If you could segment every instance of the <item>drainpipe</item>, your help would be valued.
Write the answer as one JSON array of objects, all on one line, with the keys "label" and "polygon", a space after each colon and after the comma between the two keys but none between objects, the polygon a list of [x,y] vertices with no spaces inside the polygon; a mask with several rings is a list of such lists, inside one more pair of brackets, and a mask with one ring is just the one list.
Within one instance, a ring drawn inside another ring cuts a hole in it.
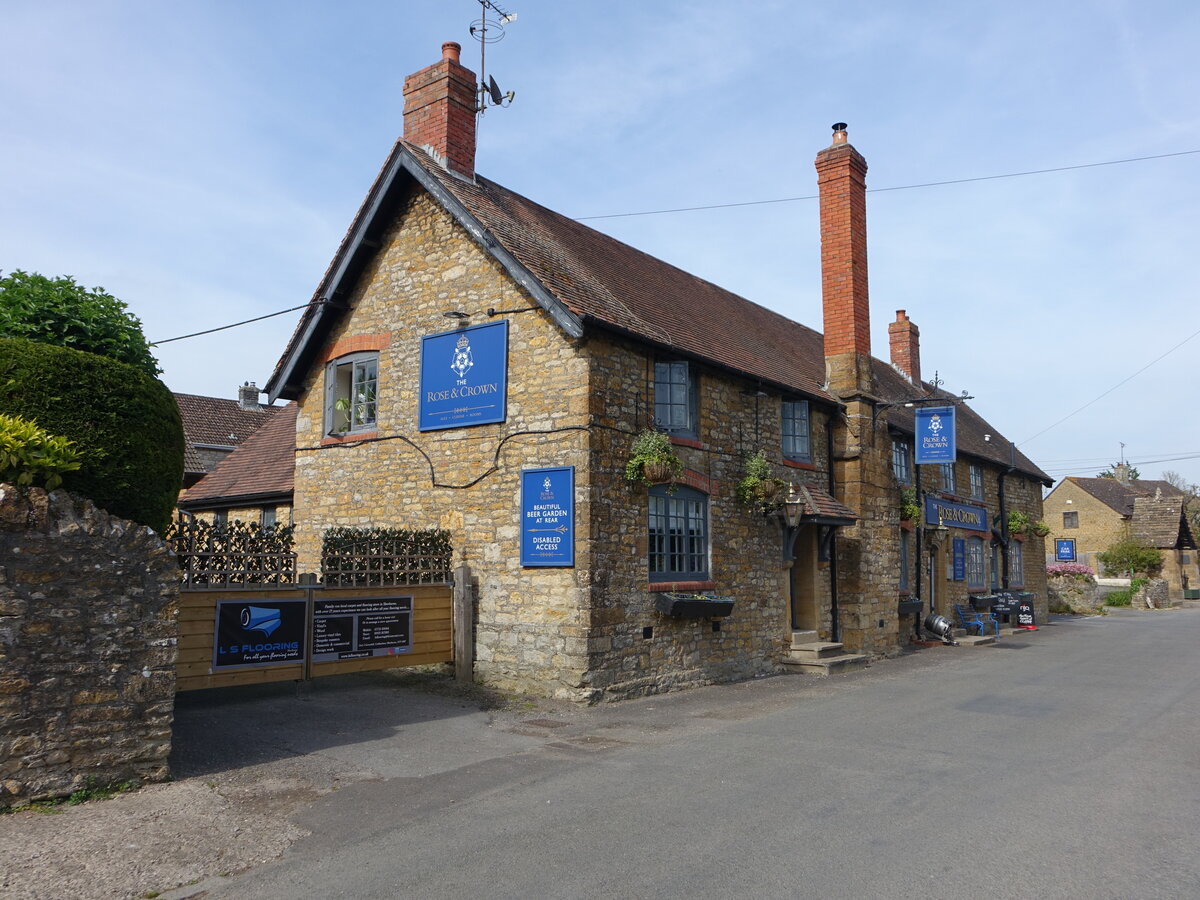
[{"label": "drainpipe", "polygon": [[[838,642],[840,638],[840,629],[838,599],[837,534],[837,528],[831,526],[829,544],[831,591],[831,642]],[[828,479],[828,488],[830,495],[836,497],[835,489],[836,485],[834,470],[834,462],[833,413],[826,418],[826,440]]]},{"label": "drainpipe", "polygon": [[1015,471],[1015,444],[1010,442],[1010,464],[1008,469],[1000,474],[998,481],[998,499],[1002,541],[1001,545],[1002,573],[1001,586],[1006,593],[1009,589],[1009,543],[1010,539],[1006,500],[1005,480],[1007,476]]}]

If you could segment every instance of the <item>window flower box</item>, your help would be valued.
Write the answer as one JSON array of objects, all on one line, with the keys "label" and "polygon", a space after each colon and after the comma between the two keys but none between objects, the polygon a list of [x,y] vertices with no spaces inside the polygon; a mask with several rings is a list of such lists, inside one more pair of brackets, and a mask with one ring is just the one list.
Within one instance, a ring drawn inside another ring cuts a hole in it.
[{"label": "window flower box", "polygon": [[901,616],[916,614],[920,614],[924,605],[922,599],[912,598],[898,600],[898,614]]},{"label": "window flower box", "polygon": [[734,598],[694,594],[664,592],[656,595],[655,606],[658,611],[669,616],[702,618],[725,617],[732,614],[734,603]]}]

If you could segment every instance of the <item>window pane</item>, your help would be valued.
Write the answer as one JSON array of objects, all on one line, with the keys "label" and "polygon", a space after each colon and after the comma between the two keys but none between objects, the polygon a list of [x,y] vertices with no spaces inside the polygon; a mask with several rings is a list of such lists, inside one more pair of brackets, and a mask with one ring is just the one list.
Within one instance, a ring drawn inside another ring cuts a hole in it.
[{"label": "window pane", "polygon": [[782,451],[785,458],[803,461],[811,461],[809,414],[809,405],[807,401],[784,401],[782,408],[782,430],[783,444]]},{"label": "window pane", "polygon": [[651,488],[648,522],[649,569],[652,580],[664,581],[674,577],[683,580],[706,580],[709,576],[707,526],[707,496],[691,488],[679,487],[674,495],[668,494],[668,487],[664,485]]}]

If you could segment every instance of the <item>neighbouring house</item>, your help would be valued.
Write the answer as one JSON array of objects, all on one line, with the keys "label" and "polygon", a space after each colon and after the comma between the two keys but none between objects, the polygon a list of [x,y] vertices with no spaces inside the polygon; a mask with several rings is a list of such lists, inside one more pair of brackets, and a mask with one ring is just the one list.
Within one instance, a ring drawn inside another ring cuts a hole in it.
[{"label": "neighbouring house", "polygon": [[[294,514],[299,571],[318,571],[322,534],[330,526],[444,528],[476,587],[474,632],[476,676],[503,687],[582,700],[615,698],[781,671],[797,651],[840,644],[852,654],[887,657],[907,647],[922,609],[950,613],[951,604],[1004,587],[1031,591],[1045,611],[1045,552],[1041,537],[1008,533],[1008,511],[1041,519],[1041,488],[1050,478],[959,399],[920,379],[919,331],[902,310],[891,327],[891,364],[871,356],[866,261],[865,160],[848,142],[844,124],[816,160],[820,202],[824,335],[543,207],[475,172],[475,75],[459,63],[459,45],[447,43],[441,60],[405,80],[405,128],[362,204],[268,383],[268,396],[295,400]],[[918,416],[931,403],[957,412],[957,458],[943,466],[913,465]],[[625,477],[632,442],[647,429],[665,433],[681,467],[634,483]],[[738,497],[749,456],[761,451],[784,490],[782,498]]]},{"label": "neighbouring house", "polygon": [[1044,508],[1056,547],[1066,542],[1065,550],[1073,550],[1076,561],[1089,565],[1099,574],[1102,568],[1095,556],[1119,541],[1130,538],[1163,551],[1164,565],[1162,576],[1167,580],[1171,602],[1183,600],[1183,591],[1200,586],[1200,562],[1197,558],[1197,545],[1187,518],[1185,493],[1167,481],[1131,479],[1128,465],[1117,465],[1112,478],[1090,478],[1070,476],[1060,481],[1044,500]]},{"label": "neighbouring house", "polygon": [[228,455],[268,421],[278,408],[259,404],[260,391],[254,383],[246,382],[239,389],[238,400],[181,393],[174,393],[180,412],[185,434],[185,448],[183,488],[188,489],[216,467],[217,463]]},{"label": "neighbouring house", "polygon": [[178,503],[179,510],[188,515],[215,523],[238,521],[266,526],[291,524],[296,420],[295,403],[273,409],[266,422],[235,449],[218,462],[214,469],[182,493]]}]

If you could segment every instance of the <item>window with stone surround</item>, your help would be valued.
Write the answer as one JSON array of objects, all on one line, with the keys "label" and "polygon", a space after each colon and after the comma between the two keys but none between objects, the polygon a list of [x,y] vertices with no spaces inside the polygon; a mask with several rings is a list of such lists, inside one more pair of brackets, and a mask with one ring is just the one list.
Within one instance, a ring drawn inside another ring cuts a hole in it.
[{"label": "window with stone surround", "polygon": [[649,554],[649,581],[654,582],[681,581],[708,581],[710,577],[708,511],[708,496],[688,486],[677,486],[672,494],[669,485],[654,485],[649,490],[648,544]]},{"label": "window with stone surround", "polygon": [[912,484],[911,449],[907,443],[899,440],[893,440],[892,453],[893,471],[898,481],[903,484]]},{"label": "window with stone surround", "polygon": [[984,485],[983,472],[980,466],[972,464],[969,468],[970,494],[971,498],[976,499],[983,499],[984,495]]},{"label": "window with stone surround", "polygon": [[811,453],[809,403],[804,400],[786,400],[782,400],[782,453],[784,458],[792,461],[808,463],[812,461]]},{"label": "window with stone surround", "polygon": [[954,463],[943,463],[939,465],[941,477],[941,483],[943,491],[950,493],[957,493],[955,469]]},{"label": "window with stone surround", "polygon": [[666,433],[683,437],[698,439],[698,383],[695,368],[689,362],[681,360],[656,361],[654,369],[654,411],[656,428]]},{"label": "window with stone surround", "polygon": [[1009,545],[1009,587],[1022,587],[1024,583],[1023,554],[1023,544],[1019,541],[1011,541]]},{"label": "window with stone surround", "polygon": [[1063,529],[1077,529],[1079,526],[1079,515],[1077,511],[1067,511],[1063,513]]},{"label": "window with stone surround", "polygon": [[376,427],[377,413],[378,352],[365,352],[346,355],[327,364],[325,376],[325,432],[332,435],[360,431],[372,430]]},{"label": "window with stone surround", "polygon": [[966,573],[968,590],[982,590],[985,586],[984,547],[982,539],[975,537],[967,539]]}]

